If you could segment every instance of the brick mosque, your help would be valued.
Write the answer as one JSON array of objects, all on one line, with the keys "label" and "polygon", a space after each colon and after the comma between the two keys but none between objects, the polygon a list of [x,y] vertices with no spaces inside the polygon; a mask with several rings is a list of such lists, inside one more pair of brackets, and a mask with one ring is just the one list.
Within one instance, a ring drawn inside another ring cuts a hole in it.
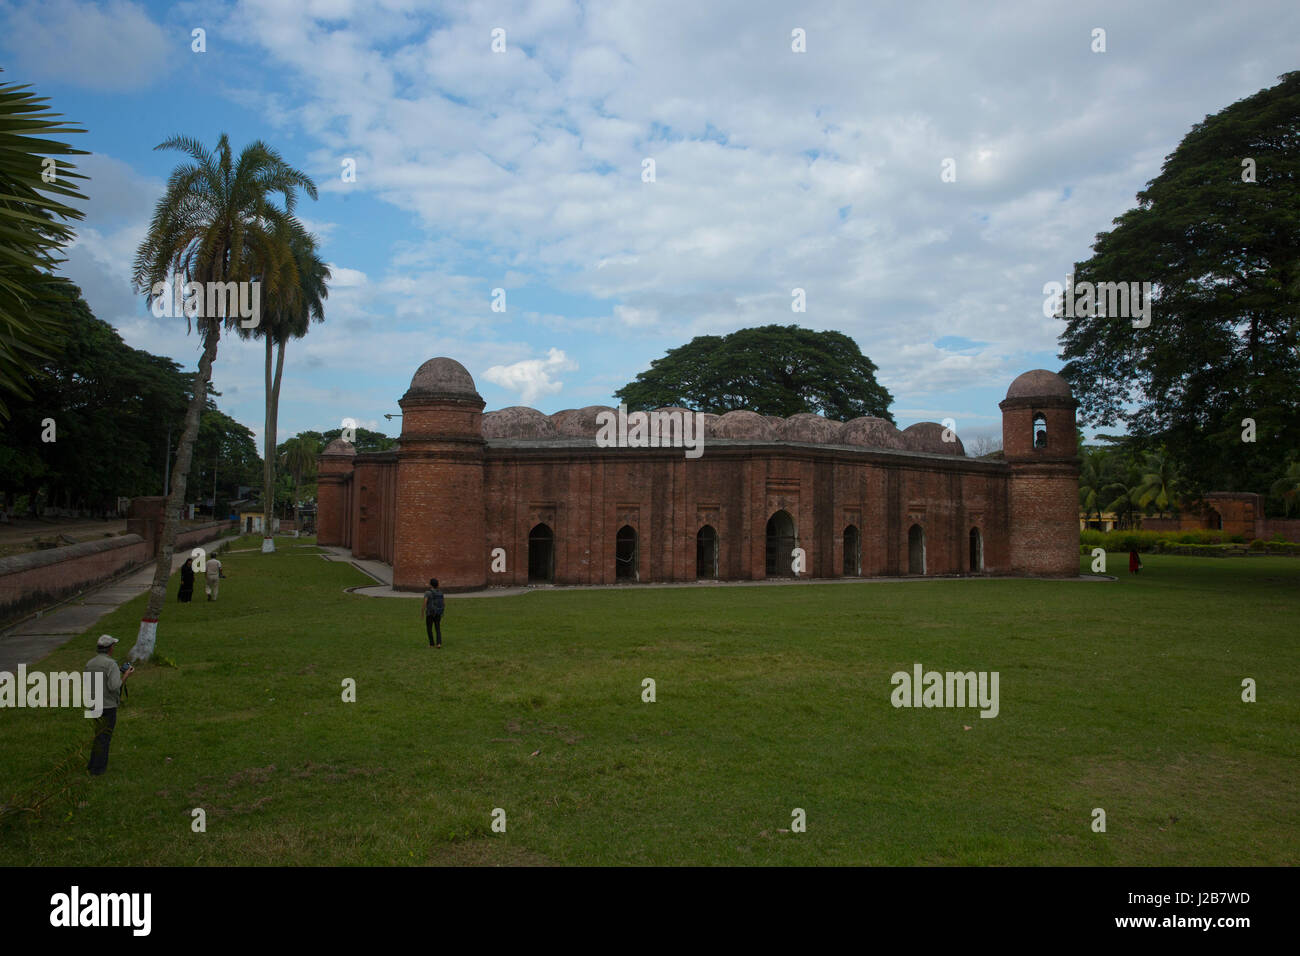
[{"label": "brick mosque", "polygon": [[395,450],[359,454],[347,441],[333,440],[319,456],[318,542],[391,564],[395,589],[423,589],[432,576],[450,591],[531,584],[578,585],[778,578],[1009,574],[1064,576],[1078,575],[1078,461],[1076,453],[1075,401],[1065,380],[1048,370],[1031,370],[1013,380],[1002,403],[1003,454],[1000,459],[969,459],[957,437],[937,423],[917,423],[901,431],[882,419],[865,417],[842,423],[807,413],[779,419],[745,411],[703,416],[704,442],[700,457],[686,457],[681,447],[602,447],[597,441],[603,405],[546,414],[523,406],[488,412],[466,368],[442,356],[421,364],[401,400],[402,430]]}]

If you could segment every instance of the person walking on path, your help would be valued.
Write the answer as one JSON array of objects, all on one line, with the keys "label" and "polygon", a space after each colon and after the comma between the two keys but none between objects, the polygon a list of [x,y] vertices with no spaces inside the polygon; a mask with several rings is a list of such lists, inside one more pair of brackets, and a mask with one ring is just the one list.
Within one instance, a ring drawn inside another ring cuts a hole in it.
[{"label": "person walking on path", "polygon": [[97,655],[86,664],[87,674],[103,673],[103,707],[101,715],[96,720],[95,735],[92,745],[88,770],[91,775],[101,775],[106,771],[111,740],[115,726],[123,683],[135,670],[130,664],[123,671],[112,657],[118,639],[104,633],[97,641]]},{"label": "person walking on path", "polygon": [[424,614],[429,646],[441,648],[442,644],[440,624],[445,608],[444,594],[438,588],[438,582],[437,578],[430,578],[430,589],[425,592],[422,602],[422,613]]},{"label": "person walking on path", "polygon": [[192,564],[192,558],[188,558],[182,565],[180,570],[181,578],[181,583],[178,595],[178,601],[182,603],[190,603],[192,598],[195,578],[195,574]]},{"label": "person walking on path", "polygon": [[214,556],[209,556],[206,562],[206,584],[205,589],[209,601],[216,601],[218,596],[220,579],[224,577],[221,562]]}]

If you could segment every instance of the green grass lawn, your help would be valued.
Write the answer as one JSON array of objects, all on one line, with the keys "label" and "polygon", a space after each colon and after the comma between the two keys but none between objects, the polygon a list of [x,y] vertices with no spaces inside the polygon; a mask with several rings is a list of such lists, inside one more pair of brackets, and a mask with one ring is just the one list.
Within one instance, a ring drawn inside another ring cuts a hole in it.
[{"label": "green grass lawn", "polygon": [[[227,553],[220,602],[168,602],[159,629],[159,651],[176,666],[145,665],[131,680],[105,777],[82,781],[75,793],[0,826],[0,864],[193,864],[1295,864],[1300,857],[1296,729],[1300,724],[1300,559],[1146,557],[1143,575],[1106,583],[980,580],[539,592],[507,598],[449,598],[441,652],[426,646],[418,601],[363,598],[342,589],[372,582],[355,570],[281,538],[277,554]],[[75,710],[0,710],[0,798],[29,792],[40,775],[87,739],[90,723]],[[890,674],[918,663],[935,670],[999,671],[1000,715],[982,720],[975,709],[894,709]],[[80,670],[104,630],[133,643],[143,596],[41,663],[40,670]],[[1244,677],[1258,681],[1258,703],[1241,702]],[[191,832],[191,809],[206,809],[207,833]],[[790,833],[793,808],[806,810],[807,832]],[[642,679],[657,681],[657,703],[642,702]],[[341,701],[343,679],[356,679],[357,702]],[[506,810],[506,833],[490,829],[494,807]],[[1090,829],[1096,807],[1107,813],[1107,833]]]}]

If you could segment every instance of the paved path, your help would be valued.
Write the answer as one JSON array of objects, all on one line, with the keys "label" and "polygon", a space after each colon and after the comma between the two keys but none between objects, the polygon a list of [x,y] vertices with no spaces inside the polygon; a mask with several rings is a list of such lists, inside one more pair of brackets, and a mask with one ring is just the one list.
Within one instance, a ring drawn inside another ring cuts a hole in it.
[{"label": "paved path", "polygon": [[[666,582],[577,586],[534,585],[523,587],[491,587],[478,591],[449,593],[447,599],[513,596],[543,590],[576,590],[729,587],[772,587],[820,584],[923,583],[941,581],[1032,580],[1021,576],[988,574],[976,577],[962,576],[932,576],[787,579],[761,580]],[[346,588],[349,592],[369,597],[423,598],[423,591],[397,591],[392,586],[392,567],[380,561],[354,558],[349,550],[338,546],[322,546],[326,560],[348,563],[377,581],[376,585]],[[1115,577],[1107,575],[1082,575],[1075,578],[1056,578],[1043,580],[1066,581],[1115,581]]]},{"label": "paved path", "polygon": [[[93,627],[97,621],[133,598],[148,592],[153,582],[154,566],[151,562],[126,576],[68,601],[0,633],[0,671],[14,672],[19,663],[30,665],[37,662],[62,645]],[[189,556],[189,552],[179,552],[173,556],[172,575]],[[223,541],[210,542],[208,554],[221,551]],[[133,643],[135,635],[114,635],[129,643]]]}]

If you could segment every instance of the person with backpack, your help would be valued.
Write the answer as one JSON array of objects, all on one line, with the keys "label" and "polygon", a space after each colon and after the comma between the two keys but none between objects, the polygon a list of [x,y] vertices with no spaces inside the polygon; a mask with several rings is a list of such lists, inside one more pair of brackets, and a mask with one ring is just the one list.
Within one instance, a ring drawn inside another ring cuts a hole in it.
[{"label": "person with backpack", "polygon": [[442,645],[440,624],[445,608],[444,594],[438,588],[438,582],[437,578],[430,578],[430,589],[425,592],[422,602],[422,613],[424,614],[429,645],[440,649]]}]

